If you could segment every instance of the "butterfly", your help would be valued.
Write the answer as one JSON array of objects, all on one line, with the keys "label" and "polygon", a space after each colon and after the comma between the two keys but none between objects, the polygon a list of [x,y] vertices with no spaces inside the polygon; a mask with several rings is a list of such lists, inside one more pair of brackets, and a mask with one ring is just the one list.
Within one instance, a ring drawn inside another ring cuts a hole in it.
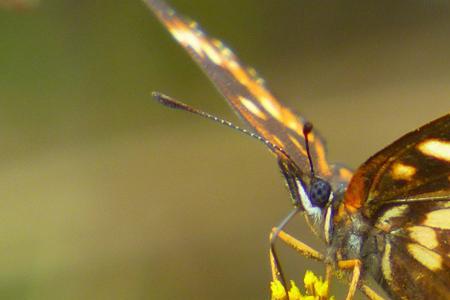
[{"label": "butterfly", "polygon": [[[159,101],[170,107],[190,111],[233,127],[264,142],[276,157],[292,198],[294,209],[285,221],[272,231],[272,239],[278,238],[302,254],[325,263],[327,278],[343,270],[350,285],[346,300],[353,299],[357,287],[370,299],[383,299],[365,284],[365,278],[372,276],[392,299],[450,299],[450,113],[445,115],[405,135],[371,157],[354,172],[346,168],[327,161],[323,138],[312,128],[310,123],[277,100],[254,70],[244,67],[235,54],[220,41],[207,36],[196,23],[180,16],[164,2],[159,0],[143,0],[146,4],[204,71],[234,110],[252,130],[246,130],[160,94],[155,94]],[[284,224],[298,212],[302,212],[313,232],[323,240],[326,246],[326,253],[322,254],[283,231]],[[279,261],[271,247],[272,276],[276,279],[282,276]]]}]

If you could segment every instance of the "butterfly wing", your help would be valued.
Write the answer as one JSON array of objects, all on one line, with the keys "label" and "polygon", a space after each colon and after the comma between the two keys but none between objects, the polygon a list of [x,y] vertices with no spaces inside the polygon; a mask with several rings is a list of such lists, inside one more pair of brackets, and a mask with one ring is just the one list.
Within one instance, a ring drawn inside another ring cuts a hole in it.
[{"label": "butterfly wing", "polygon": [[[175,38],[187,51],[212,81],[238,115],[255,131],[264,138],[283,149],[295,163],[300,170],[310,170],[305,147],[305,142],[302,132],[305,121],[285,106],[281,104],[265,86],[264,82],[253,69],[245,68],[231,50],[218,40],[208,37],[195,22],[190,21],[178,15],[175,11],[162,1],[156,0],[145,0],[146,4],[150,7]],[[332,178],[338,182],[347,183],[351,175],[350,171],[343,167],[331,167],[327,161],[325,155],[324,140],[316,133],[312,133],[310,137],[312,157],[318,174],[327,179]]]},{"label": "butterfly wing", "polygon": [[448,299],[450,292],[450,202],[446,201],[431,201],[417,202],[410,204],[387,206],[383,211],[375,226],[383,229],[385,240],[384,250],[381,261],[381,268],[382,284],[392,295],[396,299]]},{"label": "butterfly wing", "polygon": [[343,202],[349,212],[361,211],[364,216],[373,221],[373,226],[384,238],[384,247],[381,262],[381,273],[385,286],[397,299],[446,299],[450,293],[450,113],[404,136],[372,157],[357,170],[349,185]]},{"label": "butterfly wing", "polygon": [[373,156],[357,170],[348,187],[345,197],[345,205],[350,211],[361,208],[366,216],[370,217],[378,211],[384,205],[394,203],[401,204],[425,201],[448,201],[450,194],[449,178],[450,174],[450,113],[406,135]]}]

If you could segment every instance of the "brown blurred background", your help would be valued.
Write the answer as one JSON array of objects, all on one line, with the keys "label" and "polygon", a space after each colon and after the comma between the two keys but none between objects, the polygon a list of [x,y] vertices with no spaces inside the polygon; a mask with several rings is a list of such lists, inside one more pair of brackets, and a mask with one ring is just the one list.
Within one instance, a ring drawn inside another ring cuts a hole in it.
[{"label": "brown blurred background", "polygon": [[[261,144],[232,131],[190,115],[165,109],[151,100],[150,91],[159,90],[208,111],[237,122],[230,109],[201,72],[140,1],[47,0],[30,9],[1,9],[0,15],[0,299],[267,299],[270,275],[267,258],[268,232],[292,207],[274,159]],[[236,51],[243,60],[256,68],[279,98],[309,118],[327,139],[331,159],[356,167],[371,155],[403,134],[450,111],[450,6],[447,1],[288,1],[246,0],[210,1],[174,0],[170,3],[184,14],[198,21],[208,33],[223,40]],[[280,252],[290,278],[300,281],[307,267],[323,275],[323,266],[300,257],[287,248]],[[290,233],[322,249],[299,218],[289,226]]]}]

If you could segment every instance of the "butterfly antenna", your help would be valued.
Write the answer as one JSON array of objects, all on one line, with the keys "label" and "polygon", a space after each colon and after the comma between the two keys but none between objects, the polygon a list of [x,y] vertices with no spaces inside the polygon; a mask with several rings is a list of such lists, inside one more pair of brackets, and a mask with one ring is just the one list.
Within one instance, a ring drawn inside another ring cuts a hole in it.
[{"label": "butterfly antenna", "polygon": [[242,133],[258,140],[262,142],[269,147],[272,151],[276,152],[280,152],[289,158],[289,156],[284,149],[261,136],[260,135],[240,127],[224,119],[217,117],[213,115],[190,106],[158,92],[153,92],[152,95],[156,100],[165,106],[170,108],[175,109],[186,111],[214,121],[221,124],[238,131]]},{"label": "butterfly antenna", "polygon": [[309,143],[309,139],[308,137],[311,132],[313,128],[313,127],[312,123],[308,122],[306,122],[303,127],[303,134],[305,139],[305,143],[308,159],[310,167],[310,169],[312,177],[316,176],[315,175],[313,163],[312,158],[310,151]]}]

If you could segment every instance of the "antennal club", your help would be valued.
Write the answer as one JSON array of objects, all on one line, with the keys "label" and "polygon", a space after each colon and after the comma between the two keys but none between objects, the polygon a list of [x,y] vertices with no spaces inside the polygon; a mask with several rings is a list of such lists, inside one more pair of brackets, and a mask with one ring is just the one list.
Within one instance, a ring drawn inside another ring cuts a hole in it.
[{"label": "antennal club", "polygon": [[280,152],[288,158],[290,158],[283,148],[275,144],[263,137],[258,134],[252,132],[238,126],[224,119],[217,117],[213,115],[190,106],[186,104],[176,100],[168,96],[158,92],[153,92],[152,95],[156,100],[165,106],[170,108],[175,109],[186,111],[214,121],[233,129],[258,140],[262,142],[269,147],[272,151],[276,152]]},{"label": "antennal club", "polygon": [[310,154],[309,140],[308,136],[312,131],[313,127],[312,123],[308,122],[306,122],[303,127],[303,133],[305,140],[305,144],[311,173],[312,177],[315,177],[315,175],[313,163],[311,153]]}]

